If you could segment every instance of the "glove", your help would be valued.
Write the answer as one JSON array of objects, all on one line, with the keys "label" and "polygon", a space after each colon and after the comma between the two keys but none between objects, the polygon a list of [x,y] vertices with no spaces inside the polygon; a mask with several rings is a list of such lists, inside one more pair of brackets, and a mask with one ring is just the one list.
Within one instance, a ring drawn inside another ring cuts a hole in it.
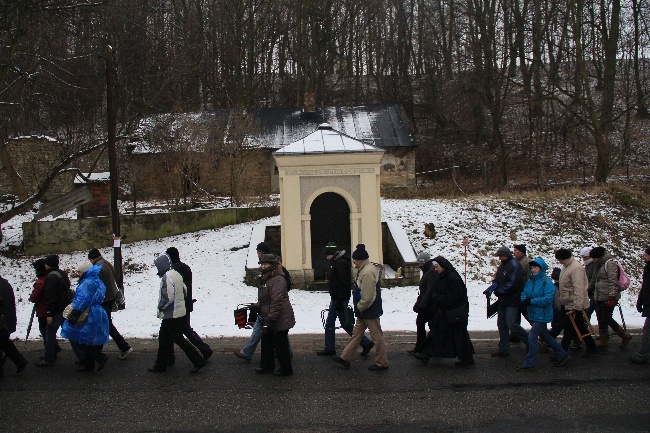
[{"label": "glove", "polygon": [[73,309],[68,316],[67,321],[68,321],[70,325],[75,325],[75,324],[78,320],[82,312],[82,311],[75,309]]},{"label": "glove", "polygon": [[483,290],[483,295],[487,296],[485,297],[490,297],[492,292],[492,290],[491,292],[489,288],[484,291]]},{"label": "glove", "polygon": [[609,296],[607,302],[607,307],[612,308],[616,306],[617,302],[617,298],[613,296]]},{"label": "glove", "polygon": [[419,307],[418,309],[417,304],[414,304],[413,308],[413,312],[418,313],[419,313]]},{"label": "glove", "polygon": [[522,300],[523,305],[527,306],[530,305],[532,300],[529,298],[528,298],[523,301]]},{"label": "glove", "polygon": [[641,301],[639,301],[638,303],[637,301],[636,308],[639,313],[641,313],[643,312],[643,305]]}]

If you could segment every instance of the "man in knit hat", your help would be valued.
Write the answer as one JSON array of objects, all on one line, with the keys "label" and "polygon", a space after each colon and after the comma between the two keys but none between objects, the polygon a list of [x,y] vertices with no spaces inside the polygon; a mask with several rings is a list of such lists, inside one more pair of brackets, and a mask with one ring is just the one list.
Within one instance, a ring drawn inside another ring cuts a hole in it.
[{"label": "man in knit hat", "polygon": [[43,291],[45,295],[45,300],[47,319],[45,353],[40,363],[35,364],[39,367],[52,367],[56,358],[56,338],[58,330],[63,321],[62,313],[65,308],[70,302],[68,293],[71,286],[70,280],[66,272],[59,268],[59,257],[56,255],[50,255],[45,258],[45,268],[48,273],[44,284]]},{"label": "man in knit hat", "polygon": [[133,350],[114,325],[112,319],[112,312],[119,310],[118,299],[121,299],[123,305],[124,298],[121,290],[117,286],[115,275],[115,270],[112,264],[104,259],[98,249],[94,249],[89,250],[88,257],[89,261],[94,265],[101,265],[101,270],[97,277],[106,285],[106,294],[102,306],[105,310],[107,314],[109,323],[109,334],[117,346],[120,352],[117,359],[124,360]]},{"label": "man in knit hat", "polygon": [[[586,273],[584,269],[574,258],[571,251],[564,248],[559,248],[555,253],[555,257],[563,267],[559,277],[558,289],[560,294],[560,302],[564,311],[573,315],[574,321],[581,335],[588,335],[582,339],[587,347],[585,353],[581,356],[588,358],[597,355],[596,343],[590,334],[582,313],[589,305],[588,292],[588,282]],[[579,338],[572,324],[567,323],[564,328],[564,336],[561,344],[564,350],[568,350],[571,342],[574,338]]]},{"label": "man in knit hat", "polygon": [[509,333],[512,332],[517,338],[528,346],[528,334],[516,321],[519,314],[520,304],[520,297],[525,285],[524,273],[519,261],[515,259],[511,250],[505,246],[501,246],[494,255],[498,257],[501,263],[497,269],[493,283],[498,284],[493,293],[499,298],[497,324],[499,332],[499,341],[498,350],[491,353],[491,357],[510,357],[510,344]]},{"label": "man in knit hat", "polygon": [[380,317],[383,313],[380,284],[382,267],[369,261],[369,256],[364,244],[358,244],[352,255],[353,263],[355,268],[353,292],[353,298],[355,314],[357,318],[354,327],[351,339],[349,340],[340,356],[333,356],[332,359],[346,368],[350,368],[350,363],[366,329],[370,330],[371,338],[375,345],[375,362],[367,368],[371,371],[378,371],[387,369],[388,365],[385,342],[380,323]]},{"label": "man in knit hat", "polygon": [[[351,261],[345,250],[339,250],[335,243],[329,242],[325,248],[325,256],[330,263],[330,267],[328,279],[328,288],[330,296],[330,301],[327,318],[325,322],[325,346],[323,350],[317,351],[317,356],[331,356],[336,355],[335,334],[335,324],[338,316],[341,326],[351,337],[353,330],[353,323],[343,323],[341,318],[347,307],[351,294]],[[374,343],[364,335],[360,342],[363,349],[362,356],[366,356],[374,345]]]},{"label": "man in knit hat", "polygon": [[428,252],[423,251],[418,254],[416,259],[419,267],[422,272],[422,276],[419,285],[418,296],[412,310],[417,314],[416,319],[416,343],[414,348],[408,351],[409,354],[414,355],[419,354],[427,335],[426,327],[428,323],[429,332],[433,329],[436,306],[432,301],[432,296],[438,281],[438,273],[434,267],[437,263],[432,260]]}]

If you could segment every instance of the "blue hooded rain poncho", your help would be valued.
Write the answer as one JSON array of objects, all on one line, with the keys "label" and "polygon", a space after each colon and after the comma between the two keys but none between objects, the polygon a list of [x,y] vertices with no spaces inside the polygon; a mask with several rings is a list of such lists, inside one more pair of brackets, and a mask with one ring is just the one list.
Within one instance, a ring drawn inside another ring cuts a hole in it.
[{"label": "blue hooded rain poncho", "polygon": [[555,293],[555,287],[552,280],[547,275],[547,271],[548,267],[545,261],[540,257],[531,260],[530,265],[536,265],[542,268],[537,275],[531,274],[529,281],[526,284],[521,296],[522,302],[529,298],[531,301],[527,308],[530,322],[535,322],[550,323],[553,319],[553,305]]},{"label": "blue hooded rain poncho", "polygon": [[104,283],[100,280],[98,275],[102,268],[101,265],[94,265],[81,277],[72,306],[75,310],[83,311],[90,307],[89,313],[87,318],[80,326],[72,325],[66,320],[62,326],[61,335],[68,340],[75,341],[80,344],[97,346],[107,344],[109,340],[109,326],[108,317],[105,310],[101,305],[104,299],[106,290]]}]

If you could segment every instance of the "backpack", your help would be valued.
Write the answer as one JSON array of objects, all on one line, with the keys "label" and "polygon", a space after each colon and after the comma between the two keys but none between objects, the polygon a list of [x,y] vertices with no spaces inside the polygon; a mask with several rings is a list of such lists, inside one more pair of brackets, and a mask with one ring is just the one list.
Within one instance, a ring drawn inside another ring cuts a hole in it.
[{"label": "backpack", "polygon": [[64,279],[62,274],[57,270],[54,270],[49,273],[54,275],[60,279],[65,287],[66,287],[66,300],[68,304],[72,303],[76,295],[76,291],[72,289],[69,283],[69,282]]},{"label": "backpack", "polygon": [[[629,277],[625,270],[624,269],[618,262],[613,262],[617,265],[619,275],[617,283],[619,291],[623,291],[629,288],[631,282]],[[607,262],[611,261],[611,259],[606,262],[605,267],[607,263]]]},{"label": "backpack", "polygon": [[287,291],[290,291],[292,287],[292,279],[285,267],[282,267],[282,270],[284,274],[285,282],[286,280]]}]

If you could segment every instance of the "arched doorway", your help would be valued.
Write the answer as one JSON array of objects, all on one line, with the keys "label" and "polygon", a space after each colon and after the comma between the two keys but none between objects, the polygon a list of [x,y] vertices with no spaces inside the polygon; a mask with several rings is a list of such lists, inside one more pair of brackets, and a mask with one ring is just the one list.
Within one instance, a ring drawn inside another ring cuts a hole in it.
[{"label": "arched doorway", "polygon": [[345,249],[349,254],[351,241],[350,230],[350,211],[347,201],[340,195],[332,192],[328,192],[320,195],[314,200],[310,208],[311,220],[311,248],[312,264],[314,271],[314,280],[321,280],[325,279],[325,271],[329,268],[329,264],[324,255],[324,249],[328,242],[336,242],[338,249]]}]

